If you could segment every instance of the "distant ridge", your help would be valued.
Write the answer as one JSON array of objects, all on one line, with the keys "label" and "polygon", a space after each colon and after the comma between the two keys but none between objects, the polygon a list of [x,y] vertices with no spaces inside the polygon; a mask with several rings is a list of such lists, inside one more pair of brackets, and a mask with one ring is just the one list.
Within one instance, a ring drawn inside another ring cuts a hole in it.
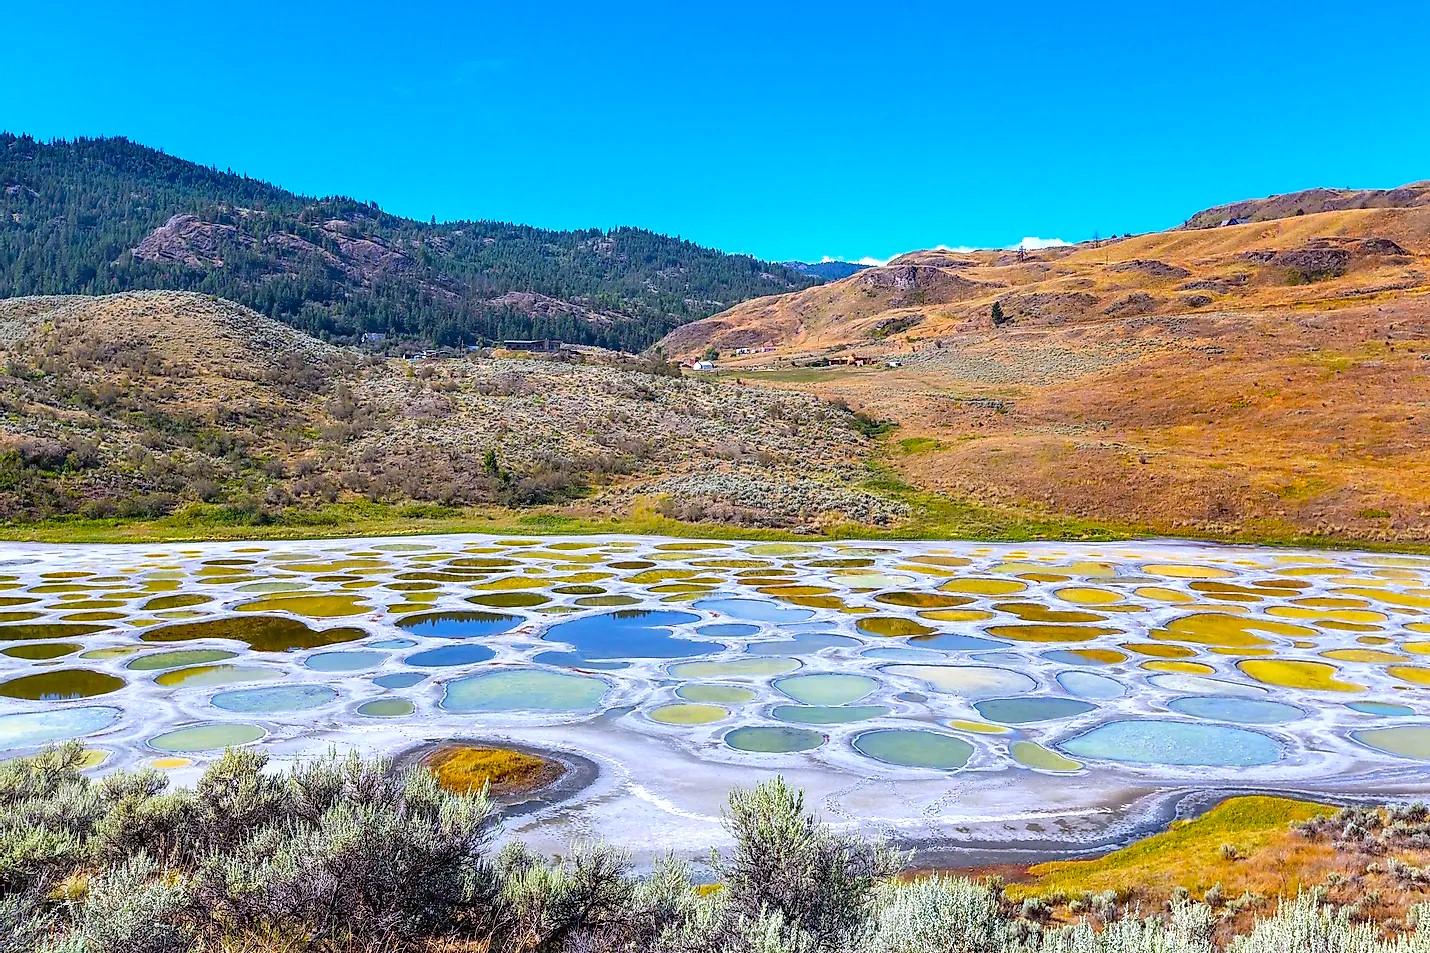
[{"label": "distant ridge", "polygon": [[788,261],[782,263],[786,268],[823,281],[831,281],[846,278],[869,267],[869,265],[843,261],[823,261],[816,263],[810,263],[794,261]]},{"label": "distant ridge", "polygon": [[1193,215],[1185,224],[1184,228],[1215,227],[1231,223],[1258,222],[1324,212],[1377,208],[1412,208],[1430,205],[1430,179],[1391,189],[1338,189],[1318,188],[1235,202],[1210,208]]},{"label": "distant ridge", "polygon": [[343,197],[311,198],[238,174],[205,167],[120,138],[44,141],[0,133],[0,296],[107,293],[147,289],[199,291],[219,295],[326,339],[353,340],[368,332],[454,346],[501,338],[552,338],[629,350],[642,349],[673,328],[755,297],[806,288],[818,280],[794,269],[634,228],[557,231],[492,221],[422,222],[389,214],[374,204]]}]

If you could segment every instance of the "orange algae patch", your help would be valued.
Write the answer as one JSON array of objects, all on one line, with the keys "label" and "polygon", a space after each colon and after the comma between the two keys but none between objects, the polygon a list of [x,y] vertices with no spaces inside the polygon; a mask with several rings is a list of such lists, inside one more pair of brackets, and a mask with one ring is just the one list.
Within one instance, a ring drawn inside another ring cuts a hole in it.
[{"label": "orange algae patch", "polygon": [[1121,594],[1110,590],[1092,587],[1078,587],[1074,586],[1056,590],[1054,594],[1064,601],[1079,605],[1090,605],[1103,606],[1121,602],[1123,598]]},{"label": "orange algae patch", "polygon": [[988,620],[994,617],[993,613],[985,610],[967,609],[939,609],[918,612],[919,617],[933,621],[954,622],[968,622]]},{"label": "orange algae patch", "polygon": [[1170,603],[1187,603],[1195,601],[1194,597],[1180,590],[1155,586],[1143,586],[1134,590],[1134,594],[1147,599]]},{"label": "orange algae patch", "polygon": [[1430,609],[1430,594],[1422,594],[1414,592],[1397,592],[1365,587],[1351,587],[1336,591],[1346,594],[1365,597],[1372,600],[1387,604],[1415,608],[1425,608]]},{"label": "orange algae patch", "polygon": [[548,759],[512,749],[462,745],[452,745],[441,748],[426,758],[424,763],[444,789],[460,794],[475,793],[488,784],[493,795],[529,793],[548,784],[562,773],[560,765]]},{"label": "orange algae patch", "polygon": [[1154,643],[1123,643],[1122,647],[1136,653],[1160,658],[1175,659],[1192,657],[1196,654],[1194,650],[1185,646]]},{"label": "orange algae patch", "polygon": [[1248,618],[1222,613],[1200,613],[1172,619],[1163,629],[1152,632],[1152,639],[1190,642],[1198,644],[1239,648],[1270,645],[1272,641],[1253,633],[1259,632],[1288,637],[1315,637],[1315,629],[1290,623]]},{"label": "orange algae patch", "polygon": [[962,720],[949,721],[949,725],[952,729],[981,734],[1003,734],[1008,733],[1012,730],[1006,726],[996,725],[985,722]]},{"label": "orange algae patch", "polygon": [[971,597],[916,591],[889,591],[874,596],[875,601],[892,605],[911,607],[923,609],[940,609],[968,605],[974,601]]},{"label": "orange algae patch", "polygon": [[1400,665],[1387,668],[1387,673],[1398,679],[1421,686],[1430,686],[1430,668],[1415,666]]},{"label": "orange algae patch", "polygon": [[1106,615],[1084,610],[1059,610],[1035,602],[999,602],[992,607],[996,610],[1013,615],[1024,621],[1042,623],[1084,623],[1105,621]]},{"label": "orange algae patch", "polygon": [[1198,662],[1171,660],[1155,660],[1142,663],[1141,667],[1148,671],[1173,673],[1202,676],[1215,674],[1215,670],[1212,666]]},{"label": "orange algae patch", "polygon": [[937,630],[912,620],[899,617],[876,616],[858,620],[856,624],[859,629],[870,634],[888,637],[913,636],[930,634]]},{"label": "orange algae patch", "polygon": [[940,591],[978,595],[1009,595],[1022,592],[1027,589],[1027,584],[1019,581],[976,577],[959,577],[949,581],[940,587]]},{"label": "orange algae patch", "polygon": [[1339,661],[1370,663],[1378,663],[1402,661],[1404,657],[1398,654],[1381,650],[1367,649],[1336,649],[1320,653],[1326,658]]},{"label": "orange algae patch", "polygon": [[1316,691],[1355,692],[1366,690],[1364,686],[1338,679],[1339,669],[1327,663],[1293,660],[1252,659],[1239,662],[1238,667],[1251,678],[1266,684]]}]

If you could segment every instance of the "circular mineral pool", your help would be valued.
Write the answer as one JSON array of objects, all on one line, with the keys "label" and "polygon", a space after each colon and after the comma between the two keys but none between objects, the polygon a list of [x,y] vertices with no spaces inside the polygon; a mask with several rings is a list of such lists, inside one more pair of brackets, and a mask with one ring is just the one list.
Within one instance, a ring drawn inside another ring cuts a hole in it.
[{"label": "circular mineral pool", "polygon": [[374,677],[372,680],[374,684],[387,689],[400,689],[410,687],[422,681],[428,677],[426,673],[414,672],[397,672]]},{"label": "circular mineral pool", "polygon": [[506,669],[456,679],[447,685],[441,707],[452,712],[576,712],[589,711],[598,707],[607,690],[607,684],[600,679],[588,676],[553,672],[537,669]]},{"label": "circular mineral pool", "polygon": [[231,651],[214,649],[190,649],[159,652],[141,656],[128,662],[125,667],[132,670],[145,671],[161,670],[223,661],[235,657],[237,653]]},{"label": "circular mineral pool", "polygon": [[1430,726],[1422,725],[1399,726],[1359,730],[1351,733],[1351,737],[1356,741],[1370,748],[1402,758],[1425,761],[1430,761]]},{"label": "circular mineral pool", "polygon": [[1074,717],[1096,709],[1095,705],[1078,699],[1055,697],[1023,697],[1019,698],[996,698],[975,703],[974,707],[986,720],[1007,724],[1020,724]]},{"label": "circular mineral pool", "polygon": [[388,657],[385,653],[377,651],[355,650],[346,651],[323,652],[309,657],[304,663],[310,670],[322,672],[336,672],[357,671],[377,667]]},{"label": "circular mineral pool", "polygon": [[358,706],[357,710],[359,714],[370,717],[400,717],[412,714],[414,710],[414,706],[412,702],[406,699],[394,698],[385,698],[368,701]]},{"label": "circular mineral pool", "polygon": [[789,639],[750,643],[746,648],[747,654],[760,656],[813,654],[826,649],[855,647],[860,644],[858,640],[850,637],[833,634],[816,633],[800,635]]},{"label": "circular mineral pool", "polygon": [[779,678],[774,681],[774,687],[796,701],[806,705],[841,705],[857,701],[868,696],[880,686],[876,679],[862,675],[843,673],[814,673],[805,675],[796,675]]},{"label": "circular mineral pool", "polygon": [[87,706],[83,707],[63,707],[38,711],[0,715],[0,750],[39,746],[99,732],[113,725],[120,716],[120,709],[106,706]]},{"label": "circular mineral pool", "polygon": [[723,649],[725,645],[677,637],[670,627],[699,621],[699,616],[687,612],[643,609],[620,611],[578,618],[554,626],[542,636],[545,641],[569,644],[581,658],[592,660],[647,658],[680,658],[706,655]]},{"label": "circular mineral pool", "polygon": [[513,608],[530,607],[544,604],[550,601],[550,597],[542,593],[526,591],[509,591],[507,592],[492,592],[469,596],[466,601],[473,604],[499,608]]},{"label": "circular mineral pool", "polygon": [[50,701],[90,697],[111,693],[123,687],[126,683],[121,678],[105,673],[87,669],[59,669],[13,678],[0,684],[0,695],[17,699]]},{"label": "circular mineral pool", "polygon": [[738,638],[756,634],[759,630],[759,626],[741,623],[714,623],[699,627],[695,631],[701,636],[713,638]]},{"label": "circular mineral pool", "polygon": [[373,649],[390,650],[410,648],[417,644],[411,639],[393,638],[367,643],[367,647]]},{"label": "circular mineral pool", "polygon": [[1094,672],[1073,670],[1059,673],[1056,680],[1067,692],[1082,698],[1100,700],[1114,699],[1125,695],[1125,689],[1120,681]]},{"label": "circular mineral pool", "polygon": [[149,744],[153,749],[169,752],[191,752],[212,750],[249,744],[262,738],[266,733],[263,728],[251,724],[220,722],[208,722],[193,725],[167,732],[150,739]]},{"label": "circular mineral pool", "polygon": [[522,621],[521,617],[500,613],[473,610],[465,611],[426,613],[404,617],[397,622],[398,626],[416,635],[449,638],[474,638],[494,635],[506,632],[515,627]]},{"label": "circular mineral pool", "polygon": [[797,705],[780,705],[774,707],[771,714],[777,720],[791,723],[817,725],[850,723],[886,716],[891,711],[888,707],[880,705],[857,706],[853,705],[815,706]]},{"label": "circular mineral pool", "polygon": [[1178,698],[1167,703],[1168,708],[1181,714],[1212,720],[1248,724],[1280,724],[1296,720],[1305,716],[1305,712],[1296,706],[1262,699],[1215,695],[1203,695]]},{"label": "circular mineral pool", "polygon": [[1081,763],[1033,742],[1024,740],[1013,742],[1010,746],[1010,753],[1019,764],[1033,769],[1061,773],[1076,771],[1082,767]]},{"label": "circular mineral pool", "polygon": [[1401,717],[1413,715],[1416,711],[1409,706],[1400,704],[1370,701],[1360,701],[1347,704],[1350,709],[1366,714],[1394,717]]},{"label": "circular mineral pool", "polygon": [[913,647],[936,650],[940,652],[977,652],[990,651],[1008,648],[1010,643],[991,639],[955,633],[942,633],[940,634],[917,636],[909,640],[909,645]]},{"label": "circular mineral pool", "polygon": [[813,616],[813,612],[808,609],[782,606],[776,603],[762,600],[743,598],[711,598],[699,600],[693,603],[693,608],[718,613],[732,618],[750,622],[764,622],[782,624],[802,621]]},{"label": "circular mineral pool", "polygon": [[880,660],[910,663],[929,662],[937,662],[944,657],[942,653],[931,650],[908,648],[896,646],[870,648],[860,653],[862,657]]},{"label": "circular mineral pool", "polygon": [[1268,693],[1266,689],[1252,684],[1233,682],[1222,679],[1197,676],[1180,673],[1165,673],[1148,676],[1148,683],[1166,691],[1182,694],[1203,694],[1211,692],[1221,695],[1231,695],[1254,698],[1265,697]]},{"label": "circular mineral pool", "polygon": [[723,707],[709,704],[677,703],[657,707],[648,713],[651,720],[664,724],[675,725],[699,725],[713,723],[729,716],[729,711]]},{"label": "circular mineral pool", "polygon": [[928,665],[889,665],[883,670],[892,675],[916,678],[928,683],[940,692],[968,698],[986,697],[1030,691],[1037,687],[1037,682],[1027,675],[1008,669],[984,666]]},{"label": "circular mineral pool", "polygon": [[245,682],[270,681],[282,678],[281,673],[275,669],[259,666],[228,664],[209,664],[178,668],[162,672],[153,679],[157,684],[167,687],[210,688]]},{"label": "circular mineral pool", "polygon": [[82,646],[76,643],[56,642],[35,642],[18,644],[1,650],[5,656],[26,660],[43,661],[62,657],[79,651]]},{"label": "circular mineral pool", "polygon": [[725,734],[724,741],[730,748],[753,753],[793,753],[811,750],[823,744],[826,738],[821,732],[803,728],[764,726],[748,726],[731,730]]},{"label": "circular mineral pool", "polygon": [[756,697],[755,692],[745,687],[727,685],[691,683],[676,688],[676,695],[687,702],[721,705],[742,704],[750,702]]},{"label": "circular mineral pool", "polygon": [[459,644],[442,646],[413,654],[404,659],[406,664],[422,667],[438,667],[473,664],[489,660],[496,655],[491,649],[479,644]]},{"label": "circular mineral pool", "polygon": [[1249,767],[1273,763],[1283,756],[1283,749],[1275,740],[1258,732],[1227,726],[1155,719],[1111,721],[1097,726],[1060,744],[1064,751],[1077,757],[1151,765],[1229,767]]},{"label": "circular mineral pool", "polygon": [[972,745],[960,738],[922,729],[877,729],[857,735],[852,742],[854,749],[872,759],[896,766],[948,770],[955,770],[966,765],[974,750]]},{"label": "circular mineral pool", "polygon": [[305,685],[303,684],[232,690],[216,694],[210,702],[216,707],[231,712],[254,714],[265,714],[305,710],[320,707],[336,700],[338,696],[337,691],[325,685]]}]

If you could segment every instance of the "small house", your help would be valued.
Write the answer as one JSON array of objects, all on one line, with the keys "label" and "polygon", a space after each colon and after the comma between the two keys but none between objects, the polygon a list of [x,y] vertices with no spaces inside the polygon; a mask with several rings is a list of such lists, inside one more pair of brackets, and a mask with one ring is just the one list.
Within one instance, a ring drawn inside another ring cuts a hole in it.
[{"label": "small house", "polygon": [[703,359],[701,360],[697,360],[693,365],[693,369],[696,371],[714,371],[716,368],[715,362],[710,360]]}]

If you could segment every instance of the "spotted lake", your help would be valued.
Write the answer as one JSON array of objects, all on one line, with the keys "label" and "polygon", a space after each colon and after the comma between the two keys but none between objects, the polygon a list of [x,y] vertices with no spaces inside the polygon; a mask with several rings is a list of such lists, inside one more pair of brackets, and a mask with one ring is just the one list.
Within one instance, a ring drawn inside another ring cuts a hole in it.
[{"label": "spotted lake", "polygon": [[508,826],[540,847],[595,833],[640,850],[698,850],[720,841],[719,808],[727,790],[780,772],[802,787],[833,821],[946,850],[1081,848],[1124,837],[1186,800],[1238,789],[1394,796],[1430,782],[1430,557],[1361,553],[1322,553],[1166,542],[1078,545],[724,543],[625,537],[529,539],[453,536],[412,539],[137,546],[0,545],[0,756],[21,755],[62,739],[82,739],[93,771],[149,765],[189,784],[226,745],[263,745],[279,763],[336,748],[394,755],[441,738],[505,739],[584,755],[600,768],[595,781],[563,802],[513,819]]}]

